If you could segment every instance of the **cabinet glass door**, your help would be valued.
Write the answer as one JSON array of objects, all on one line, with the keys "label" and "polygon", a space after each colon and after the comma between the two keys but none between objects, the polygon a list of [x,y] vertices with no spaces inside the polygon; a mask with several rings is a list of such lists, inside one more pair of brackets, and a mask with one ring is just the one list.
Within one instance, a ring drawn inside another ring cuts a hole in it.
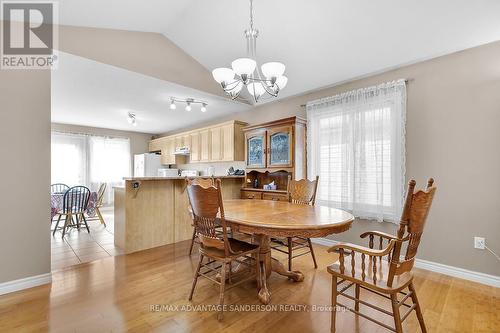
[{"label": "cabinet glass door", "polygon": [[254,168],[265,168],[265,137],[264,133],[260,132],[261,133],[249,133],[246,135],[247,151],[247,166]]},{"label": "cabinet glass door", "polygon": [[291,128],[288,127],[269,131],[268,137],[269,143],[269,166],[280,166],[289,167],[292,165],[291,156]]}]

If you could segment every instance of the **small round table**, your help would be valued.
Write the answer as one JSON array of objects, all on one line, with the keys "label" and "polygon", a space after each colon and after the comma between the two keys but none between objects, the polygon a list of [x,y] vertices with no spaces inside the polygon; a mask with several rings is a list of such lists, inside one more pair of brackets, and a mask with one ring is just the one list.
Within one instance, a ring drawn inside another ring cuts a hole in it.
[{"label": "small round table", "polygon": [[262,303],[269,304],[271,295],[267,286],[267,278],[273,271],[297,281],[303,281],[304,275],[299,271],[289,271],[276,259],[271,257],[270,237],[323,237],[331,234],[344,232],[350,228],[354,218],[352,214],[338,209],[322,206],[313,206],[293,204],[287,202],[266,200],[258,200],[238,199],[236,200],[224,200],[224,206],[225,220],[234,230],[255,235],[255,239],[260,245],[260,257],[264,264],[264,271],[266,275],[262,277],[262,286],[259,292],[259,298]]}]

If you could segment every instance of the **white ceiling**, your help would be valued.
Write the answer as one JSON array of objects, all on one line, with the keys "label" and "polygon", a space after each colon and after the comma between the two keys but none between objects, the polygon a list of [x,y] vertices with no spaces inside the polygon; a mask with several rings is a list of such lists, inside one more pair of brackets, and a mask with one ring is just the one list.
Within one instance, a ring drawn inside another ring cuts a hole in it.
[{"label": "white ceiling", "polygon": [[[125,130],[156,134],[170,131],[208,121],[230,113],[244,111],[250,109],[250,105],[234,102],[226,99],[189,88],[90,60],[63,52],[59,52],[59,61],[57,70],[52,71],[52,122]],[[189,97],[208,102],[208,112],[202,113],[199,106],[194,106],[191,112],[185,111],[183,106],[179,104],[176,110],[170,110],[170,96],[182,98]],[[134,127],[127,122],[127,116],[128,112],[136,114],[138,126]]]},{"label": "white ceiling", "polygon": [[[261,62],[273,60],[284,62],[287,67],[286,74],[289,78],[288,86],[281,93],[280,98],[301,93],[373,73],[479,45],[500,39],[500,0],[421,0],[417,1],[385,0],[370,1],[364,0],[255,0],[255,25],[262,33],[258,39],[257,52]],[[245,55],[245,43],[242,31],[248,27],[248,0],[151,0],[147,1],[127,0],[66,0],[60,2],[60,24],[155,32],[162,33],[196,59],[209,70],[222,66],[229,66],[232,60]]]}]

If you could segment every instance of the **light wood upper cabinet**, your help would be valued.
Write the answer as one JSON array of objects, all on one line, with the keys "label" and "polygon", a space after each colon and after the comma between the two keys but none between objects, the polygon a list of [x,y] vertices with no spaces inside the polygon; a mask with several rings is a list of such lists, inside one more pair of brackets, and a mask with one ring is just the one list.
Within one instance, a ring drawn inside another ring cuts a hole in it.
[{"label": "light wood upper cabinet", "polygon": [[174,138],[167,138],[163,140],[161,152],[161,164],[167,165],[170,164],[175,164],[175,154],[174,156],[175,148],[175,142]]},{"label": "light wood upper cabinet", "polygon": [[176,164],[176,158],[174,154],[176,148],[187,147],[190,149],[190,153],[189,162],[193,163],[200,162],[235,161],[245,161],[245,155],[244,148],[245,142],[244,135],[242,130],[246,123],[235,121],[229,121],[224,123],[174,135],[149,141],[149,148],[150,152],[162,151],[162,164]]},{"label": "light wood upper cabinet", "polygon": [[231,124],[220,127],[222,128],[221,129],[222,143],[222,160],[225,161],[233,161],[235,160],[234,155],[235,151],[234,146],[235,148],[235,134],[234,136],[235,127]]},{"label": "light wood upper cabinet", "polygon": [[165,141],[161,138],[159,139],[154,139],[149,142],[149,152],[156,152],[161,151],[162,143],[162,141]]},{"label": "light wood upper cabinet", "polygon": [[174,139],[174,146],[175,144],[174,151],[175,149],[175,148],[179,148],[183,146],[183,136],[176,136]]},{"label": "light wood upper cabinet", "polygon": [[200,138],[200,157],[199,161],[202,162],[209,162],[210,160],[210,132],[207,128],[207,130],[203,130],[199,132]]},{"label": "light wood upper cabinet", "polygon": [[191,143],[190,150],[190,161],[193,162],[199,162],[201,157],[200,135],[200,133],[199,132],[195,132],[195,133],[190,134],[190,139]]},{"label": "light wood upper cabinet", "polygon": [[182,136],[182,147],[186,147],[190,149],[191,147],[191,136],[190,134],[186,134]]},{"label": "light wood upper cabinet", "polygon": [[211,155],[210,157],[211,161],[221,161],[222,159],[222,154],[223,150],[222,143],[223,145],[222,138],[222,134],[221,127],[210,128],[211,146]]}]

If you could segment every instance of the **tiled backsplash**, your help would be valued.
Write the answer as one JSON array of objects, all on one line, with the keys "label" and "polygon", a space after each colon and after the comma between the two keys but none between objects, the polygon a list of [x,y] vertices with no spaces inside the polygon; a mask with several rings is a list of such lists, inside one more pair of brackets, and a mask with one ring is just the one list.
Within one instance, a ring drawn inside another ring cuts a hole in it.
[{"label": "tiled backsplash", "polygon": [[207,168],[213,166],[215,169],[215,176],[220,176],[227,175],[227,171],[231,166],[235,169],[245,169],[245,161],[235,161],[233,162],[222,162],[200,163],[195,163],[181,164],[173,165],[172,168],[177,168],[183,170],[196,170],[200,172],[200,176],[207,176]]}]

